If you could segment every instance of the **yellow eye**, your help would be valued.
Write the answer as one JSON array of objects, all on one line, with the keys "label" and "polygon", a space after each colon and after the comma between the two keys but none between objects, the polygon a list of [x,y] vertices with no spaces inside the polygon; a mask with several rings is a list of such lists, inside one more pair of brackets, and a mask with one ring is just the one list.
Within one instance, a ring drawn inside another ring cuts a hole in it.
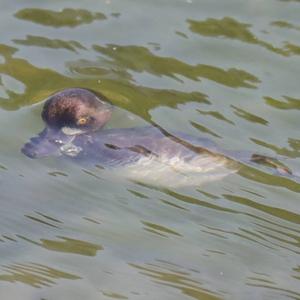
[{"label": "yellow eye", "polygon": [[85,125],[86,124],[88,119],[86,118],[88,117],[82,117],[78,120],[77,124],[78,122],[78,125]]}]

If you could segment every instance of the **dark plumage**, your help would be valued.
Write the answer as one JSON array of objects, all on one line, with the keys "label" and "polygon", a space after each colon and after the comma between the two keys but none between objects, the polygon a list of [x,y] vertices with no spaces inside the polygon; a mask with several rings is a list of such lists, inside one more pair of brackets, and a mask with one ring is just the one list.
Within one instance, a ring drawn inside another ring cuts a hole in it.
[{"label": "dark plumage", "polygon": [[57,155],[63,156],[82,163],[100,165],[105,168],[120,166],[127,167],[127,172],[132,174],[139,179],[150,174],[150,178],[165,178],[172,181],[169,173],[173,173],[184,179],[185,183],[195,182],[190,180],[191,175],[201,176],[200,182],[204,181],[203,177],[206,176],[210,180],[222,177],[238,170],[240,165],[236,162],[251,163],[260,163],[276,169],[282,175],[291,175],[290,170],[271,158],[247,152],[224,151],[207,139],[191,136],[181,132],[171,133],[156,125],[147,127],[102,129],[111,117],[112,111],[112,106],[104,96],[85,89],[77,88],[70,88],[57,93],[49,97],[45,102],[42,114],[46,127],[38,136],[33,138],[23,146],[22,151],[27,157],[34,158]]}]

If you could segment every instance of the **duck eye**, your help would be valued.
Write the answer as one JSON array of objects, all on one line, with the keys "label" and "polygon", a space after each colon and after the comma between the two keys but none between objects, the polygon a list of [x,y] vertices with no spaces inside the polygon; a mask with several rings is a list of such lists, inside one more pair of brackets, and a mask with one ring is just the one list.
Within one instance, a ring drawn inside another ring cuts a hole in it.
[{"label": "duck eye", "polygon": [[77,123],[79,124],[77,125],[85,125],[87,123],[88,119],[87,117],[83,117],[79,118],[79,119]]}]

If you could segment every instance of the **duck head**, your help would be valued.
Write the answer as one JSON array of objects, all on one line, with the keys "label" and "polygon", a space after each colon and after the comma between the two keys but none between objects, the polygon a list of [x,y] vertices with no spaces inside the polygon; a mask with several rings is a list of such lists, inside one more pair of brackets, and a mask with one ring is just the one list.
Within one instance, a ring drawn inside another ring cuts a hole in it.
[{"label": "duck head", "polygon": [[46,101],[43,108],[41,116],[45,124],[45,129],[35,137],[31,138],[29,142],[25,144],[21,150],[23,154],[31,158],[36,158],[61,154],[61,150],[69,144],[79,135],[87,134],[101,129],[111,117],[112,110],[112,106],[103,96],[86,89],[76,88],[70,88],[59,92],[49,97]]}]

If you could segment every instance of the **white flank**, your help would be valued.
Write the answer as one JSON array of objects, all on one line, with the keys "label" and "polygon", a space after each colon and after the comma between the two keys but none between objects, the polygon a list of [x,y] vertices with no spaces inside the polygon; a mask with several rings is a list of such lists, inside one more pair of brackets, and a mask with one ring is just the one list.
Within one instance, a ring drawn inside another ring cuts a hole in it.
[{"label": "white flank", "polygon": [[157,158],[158,157],[144,157],[135,163],[125,166],[122,171],[118,170],[118,173],[123,175],[128,178],[139,182],[168,187],[177,187],[184,186],[199,185],[206,182],[218,180],[228,175],[236,172],[237,168],[232,167],[226,158],[218,157],[214,157],[207,155],[200,155],[188,161],[185,160],[177,156],[170,158],[168,155]]}]

